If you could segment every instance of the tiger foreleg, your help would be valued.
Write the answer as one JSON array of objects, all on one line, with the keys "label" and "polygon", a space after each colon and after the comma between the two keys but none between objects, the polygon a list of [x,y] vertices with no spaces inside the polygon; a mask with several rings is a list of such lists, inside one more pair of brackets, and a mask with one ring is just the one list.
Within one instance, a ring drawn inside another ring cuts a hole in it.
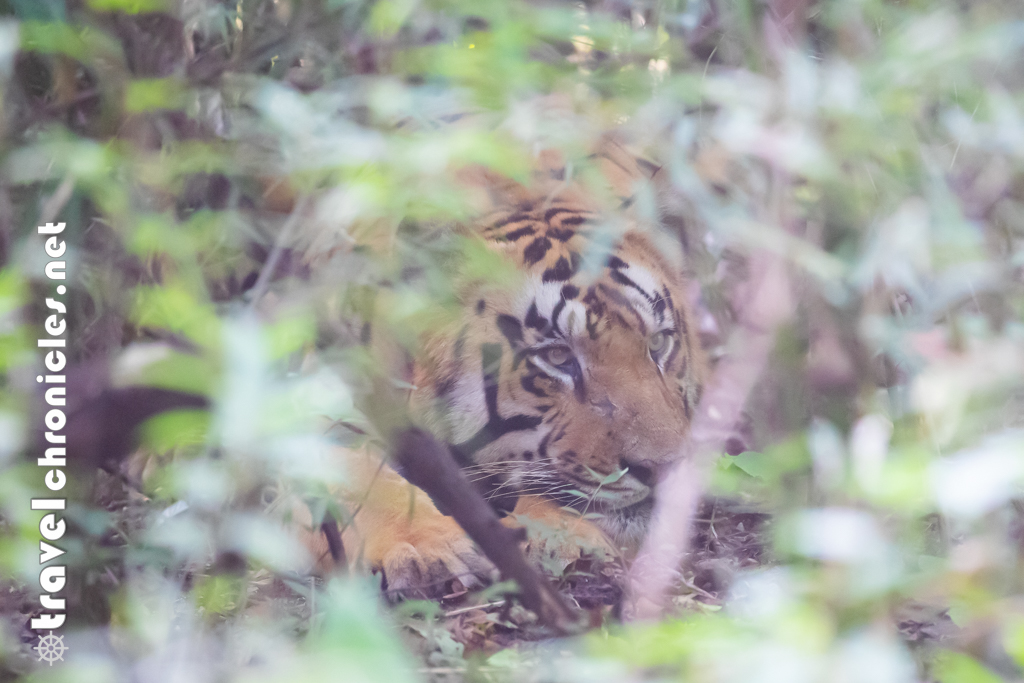
[{"label": "tiger foreleg", "polygon": [[[410,484],[388,465],[372,454],[362,451],[345,450],[344,461],[347,476],[345,485],[334,494],[345,513],[340,521],[342,542],[351,571],[367,571],[382,575],[382,582],[389,597],[427,598],[445,594],[454,578],[469,587],[491,577],[492,566],[454,519],[441,513],[426,493]],[[326,575],[335,569],[327,538],[306,507],[302,512],[297,505],[294,516],[302,528],[302,539],[315,560],[314,574]]]}]

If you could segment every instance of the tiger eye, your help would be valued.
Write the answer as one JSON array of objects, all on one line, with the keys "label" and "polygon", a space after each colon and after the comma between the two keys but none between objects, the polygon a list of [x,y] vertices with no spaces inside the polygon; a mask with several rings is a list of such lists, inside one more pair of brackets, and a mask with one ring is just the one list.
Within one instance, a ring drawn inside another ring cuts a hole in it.
[{"label": "tiger eye", "polygon": [[570,358],[570,354],[567,348],[556,347],[547,350],[546,354],[546,359],[551,365],[559,366],[568,362]]},{"label": "tiger eye", "polygon": [[669,337],[667,332],[661,331],[651,336],[648,340],[648,346],[650,351],[655,354],[661,352],[666,347]]}]

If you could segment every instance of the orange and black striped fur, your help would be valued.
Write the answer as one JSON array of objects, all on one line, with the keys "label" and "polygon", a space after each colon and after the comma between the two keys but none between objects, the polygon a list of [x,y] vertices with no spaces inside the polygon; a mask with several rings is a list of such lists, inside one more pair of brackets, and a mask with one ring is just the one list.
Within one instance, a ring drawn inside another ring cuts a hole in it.
[{"label": "orange and black striped fur", "polygon": [[[546,154],[532,187],[486,177],[476,185],[486,190],[493,207],[471,230],[490,247],[511,261],[523,275],[514,288],[463,282],[464,315],[455,328],[426,341],[416,374],[412,405],[422,421],[449,444],[471,479],[478,482],[495,505],[509,512],[509,523],[548,531],[531,535],[529,550],[570,561],[587,549],[631,549],[643,538],[652,506],[652,487],[662,471],[676,459],[702,388],[704,362],[688,307],[677,244],[661,242],[632,215],[629,206],[636,182],[648,181],[655,169],[609,140],[593,160],[607,182],[609,201],[602,201],[594,190],[566,180],[564,170]],[[485,574],[488,565],[454,521],[438,512],[429,498],[368,454],[352,455],[353,485],[343,499],[359,501],[357,515],[343,537],[350,556],[384,573],[390,588],[415,592],[450,578]],[[315,549],[322,557],[327,546],[318,538]]]}]

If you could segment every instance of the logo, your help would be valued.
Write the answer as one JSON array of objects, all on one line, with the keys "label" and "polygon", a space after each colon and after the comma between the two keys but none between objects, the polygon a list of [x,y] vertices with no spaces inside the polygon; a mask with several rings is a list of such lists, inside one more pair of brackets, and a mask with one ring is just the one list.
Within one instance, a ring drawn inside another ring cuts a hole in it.
[{"label": "logo", "polygon": [[51,630],[49,635],[41,636],[37,645],[34,649],[38,652],[39,658],[37,661],[47,661],[51,667],[55,661],[63,661],[63,654],[69,649],[63,643],[63,636],[55,636]]}]

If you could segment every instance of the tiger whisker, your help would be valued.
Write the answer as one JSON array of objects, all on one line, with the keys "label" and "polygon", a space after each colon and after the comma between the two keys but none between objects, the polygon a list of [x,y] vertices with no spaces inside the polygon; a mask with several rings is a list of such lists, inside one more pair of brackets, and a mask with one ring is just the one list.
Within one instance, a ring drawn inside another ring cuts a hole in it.
[{"label": "tiger whisker", "polygon": [[[515,491],[516,494],[521,496],[530,495],[543,495],[559,491],[566,488],[564,484],[556,484],[554,485],[530,487]],[[492,492],[485,497],[486,501],[498,496],[496,492]]]},{"label": "tiger whisker", "polygon": [[535,475],[528,477],[522,477],[505,481],[491,491],[492,494],[503,491],[503,489],[510,488],[521,490],[533,486],[547,486],[556,485],[561,483],[557,478],[547,474]]},{"label": "tiger whisker", "polygon": [[463,472],[474,472],[505,469],[514,469],[518,467],[538,467],[555,461],[551,457],[538,460],[524,461],[518,460],[493,462],[487,463],[479,463],[466,466],[461,468]]},{"label": "tiger whisker", "polygon": [[498,471],[486,471],[474,473],[468,476],[467,479],[472,482],[482,480],[495,475],[509,475],[532,476],[538,474],[547,474],[548,468],[539,465],[532,467],[526,467],[515,469],[510,469],[504,472]]},{"label": "tiger whisker", "polygon": [[[518,473],[511,473],[518,476],[507,477],[505,481],[516,481],[518,482],[527,481],[531,479],[546,476],[548,476],[538,472],[532,473],[526,473],[516,472]],[[467,479],[469,482],[474,483],[484,481],[495,475],[486,475]]]},{"label": "tiger whisker", "polygon": [[509,488],[513,488],[520,489],[524,487],[524,484],[529,485],[550,485],[551,481],[545,481],[540,479],[536,479],[532,482],[512,481],[507,481],[496,487],[489,494],[494,495],[502,491],[502,489]]}]

